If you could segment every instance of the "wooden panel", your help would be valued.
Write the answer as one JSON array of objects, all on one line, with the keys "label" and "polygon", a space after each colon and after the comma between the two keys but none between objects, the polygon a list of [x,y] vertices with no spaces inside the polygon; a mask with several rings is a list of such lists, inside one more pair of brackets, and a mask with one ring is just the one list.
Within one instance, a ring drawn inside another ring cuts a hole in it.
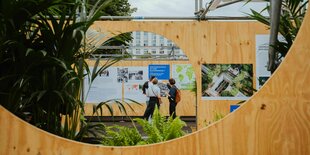
[{"label": "wooden panel", "polygon": [[[178,104],[176,108],[176,112],[178,116],[196,116],[196,97],[195,93],[194,93],[189,90],[181,90],[182,97],[182,101]],[[147,67],[150,64],[169,64],[170,66],[170,74],[172,74],[172,65],[175,64],[191,64],[187,61],[156,61],[152,60],[144,61],[125,61],[125,60],[119,62],[112,66],[143,66]],[[145,108],[146,108],[145,103],[141,103],[142,105],[143,106],[137,105],[132,105],[132,106],[134,110],[133,112],[128,106],[125,106],[127,111],[129,116],[141,116],[144,114]],[[169,115],[169,102],[167,98],[163,98],[163,103],[160,108],[161,113],[164,115]],[[92,108],[93,104],[87,104],[85,108],[86,115],[92,115],[93,111]],[[114,116],[127,116],[123,113],[121,113],[115,105],[114,110]],[[103,114],[103,116],[110,116],[108,109],[104,109]],[[92,61],[88,62],[90,66],[94,64],[96,62]],[[100,63],[104,64],[104,61]]]},{"label": "wooden panel", "polygon": [[[88,154],[97,155],[101,154],[118,155],[168,155],[172,154],[185,155],[287,155],[310,155],[310,89],[308,85],[310,81],[310,37],[310,15],[308,11],[306,17],[292,48],[279,68],[267,82],[265,86],[237,110],[215,124],[184,137],[170,141],[152,145],[129,147],[106,147],[77,143],[54,136],[40,130],[24,122],[11,114],[0,106],[0,154]],[[254,56],[246,52],[254,51],[254,33],[264,32],[264,28],[260,25],[249,22],[233,23],[209,22],[102,22],[103,27],[116,31],[148,30],[165,36],[172,39],[186,52],[195,68],[198,84],[200,80],[200,63],[253,63]],[[204,101],[198,100],[199,109],[198,113],[199,119],[204,119],[211,104],[217,105],[221,101]],[[201,97],[201,89],[199,85],[197,95]],[[231,35],[236,36],[235,40]],[[242,41],[249,40],[249,42]]]},{"label": "wooden panel", "polygon": [[[205,122],[209,122],[213,120],[213,116],[214,110],[223,114],[228,114],[227,110],[232,102],[223,101],[205,101],[201,100],[201,90],[200,86],[201,82],[201,72],[200,68],[202,63],[221,63],[225,64],[240,63],[253,64],[254,77],[255,75],[255,34],[264,34],[268,33],[265,26],[255,22],[172,22],[130,22],[130,24],[125,21],[105,22],[99,21],[94,24],[92,28],[99,30],[106,33],[112,33],[111,37],[117,34],[134,31],[144,31],[151,32],[162,35],[167,38],[170,39],[180,47],[188,57],[195,70],[198,87],[197,113],[198,125],[199,128],[204,127]],[[147,61],[146,61],[145,65],[152,63]],[[178,110],[182,110],[179,106]]]}]

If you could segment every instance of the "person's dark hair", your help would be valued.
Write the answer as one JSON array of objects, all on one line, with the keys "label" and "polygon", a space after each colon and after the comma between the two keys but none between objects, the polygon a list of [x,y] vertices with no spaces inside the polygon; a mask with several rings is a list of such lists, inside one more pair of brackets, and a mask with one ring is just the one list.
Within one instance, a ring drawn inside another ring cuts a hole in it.
[{"label": "person's dark hair", "polygon": [[149,81],[152,81],[155,77],[156,76],[151,76]]},{"label": "person's dark hair", "polygon": [[154,78],[152,82],[155,86],[158,82],[157,78]]},{"label": "person's dark hair", "polygon": [[176,83],[174,79],[172,78],[170,78],[169,81],[170,84],[173,85]]}]

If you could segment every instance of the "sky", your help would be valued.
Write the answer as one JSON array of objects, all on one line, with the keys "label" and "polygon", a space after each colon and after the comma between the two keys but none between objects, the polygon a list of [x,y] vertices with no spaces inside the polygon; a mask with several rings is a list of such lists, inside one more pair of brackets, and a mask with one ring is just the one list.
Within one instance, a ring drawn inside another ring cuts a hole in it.
[{"label": "sky", "polygon": [[[136,7],[138,10],[131,16],[172,16],[183,17],[194,16],[195,8],[195,0],[128,0],[132,7]],[[207,16],[245,16],[244,12],[250,12],[250,8],[254,9],[259,11],[267,5],[264,3],[260,3],[254,2],[250,4],[244,5],[244,2],[240,2],[235,4],[234,4],[208,12]],[[205,4],[209,1],[205,0],[203,1],[203,5],[205,8]]]}]

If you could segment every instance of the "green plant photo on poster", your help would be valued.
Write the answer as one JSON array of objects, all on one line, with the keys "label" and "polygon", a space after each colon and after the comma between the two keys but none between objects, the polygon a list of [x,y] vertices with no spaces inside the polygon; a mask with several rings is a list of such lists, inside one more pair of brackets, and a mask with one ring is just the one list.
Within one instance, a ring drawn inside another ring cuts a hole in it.
[{"label": "green plant photo on poster", "polygon": [[245,99],[253,95],[253,70],[251,64],[203,64],[201,68],[202,70],[202,95],[203,99],[216,99],[220,100],[221,99],[240,100]]}]

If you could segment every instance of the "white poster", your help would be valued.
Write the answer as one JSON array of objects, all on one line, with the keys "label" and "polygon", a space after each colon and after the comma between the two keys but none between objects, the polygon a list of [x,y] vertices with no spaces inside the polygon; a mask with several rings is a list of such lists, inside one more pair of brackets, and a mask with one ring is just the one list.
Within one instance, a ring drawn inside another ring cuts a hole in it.
[{"label": "white poster", "polygon": [[[268,34],[264,34],[260,35],[256,35],[256,88],[257,90],[261,88],[261,87],[267,80],[270,76],[271,75],[270,70],[269,72],[267,68],[268,64],[269,57],[268,59],[269,41],[269,39],[270,35]],[[284,38],[280,35],[279,34],[278,38],[280,41],[284,41]]]},{"label": "white poster", "polygon": [[[90,88],[89,89],[89,84],[87,76],[84,81],[85,91],[86,103],[98,103],[112,99],[118,99],[122,98],[122,83],[117,83],[117,68],[115,67],[110,67],[100,73],[99,73],[95,80],[93,82]],[[91,72],[93,69],[93,67],[90,67]]]},{"label": "white poster", "polygon": [[256,88],[257,90],[261,88],[261,87],[271,75],[270,71],[267,70],[268,60],[269,39],[269,35],[256,35]]},{"label": "white poster", "polygon": [[269,40],[269,35],[256,35],[256,74],[258,77],[261,76],[270,76],[270,71],[267,70],[268,58]]},{"label": "white poster", "polygon": [[[140,103],[144,103],[146,102],[146,98],[144,94],[142,92],[142,86],[147,80],[148,82],[148,67],[134,67],[130,66],[132,67],[123,67],[119,69],[118,69],[121,75],[118,75],[118,79],[125,79],[124,82],[124,98],[131,99],[136,101]],[[118,80],[116,81],[120,81],[122,80]]]},{"label": "white poster", "polygon": [[175,64],[173,65],[172,66],[172,79],[173,77],[176,81],[176,86],[180,89],[187,90],[191,90],[189,89],[193,88],[195,80],[195,75],[194,70],[192,66],[193,65],[187,64]]}]

